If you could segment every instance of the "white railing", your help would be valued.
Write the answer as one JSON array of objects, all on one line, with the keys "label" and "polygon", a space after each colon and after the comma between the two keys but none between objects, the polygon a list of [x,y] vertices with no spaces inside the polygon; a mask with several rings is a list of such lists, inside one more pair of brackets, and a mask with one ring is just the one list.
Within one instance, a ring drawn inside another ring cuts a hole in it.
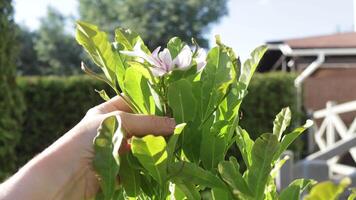
[{"label": "white railing", "polygon": [[[313,134],[316,146],[318,146],[319,151],[313,153],[304,159],[294,163],[293,154],[290,150],[284,153],[290,157],[290,158],[281,169],[277,178],[277,183],[278,189],[283,189],[293,180],[297,178],[311,178],[320,181],[331,179],[335,180],[343,176],[350,176],[353,180],[353,186],[356,186],[356,167],[338,163],[340,157],[346,153],[349,152],[356,164],[356,117],[354,117],[352,123],[348,126],[344,123],[340,115],[345,113],[356,112],[356,101],[352,101],[337,105],[331,102],[328,102],[325,109],[320,110],[313,113],[314,120],[322,120],[319,127],[315,125]],[[315,144],[309,144],[310,146]]]},{"label": "white railing", "polygon": [[[352,101],[342,104],[336,105],[332,102],[328,102],[325,109],[314,112],[313,117],[315,119],[325,119],[321,123],[320,127],[317,127],[316,131],[314,135],[315,142],[320,150],[321,151],[331,147],[339,140],[346,140],[352,137],[356,132],[356,118],[354,117],[353,121],[349,127],[347,127],[339,115],[350,112],[356,112],[356,101]],[[356,162],[356,148],[351,148],[349,152],[355,162]],[[333,157],[335,158],[329,160],[332,164],[332,162],[336,163],[338,156]]]}]

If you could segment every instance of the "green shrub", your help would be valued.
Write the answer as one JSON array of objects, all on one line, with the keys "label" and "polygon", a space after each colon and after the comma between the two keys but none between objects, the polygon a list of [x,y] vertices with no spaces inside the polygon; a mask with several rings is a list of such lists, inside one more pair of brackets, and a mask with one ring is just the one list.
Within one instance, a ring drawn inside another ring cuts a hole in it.
[{"label": "green shrub", "polygon": [[88,109],[102,102],[101,98],[96,94],[95,89],[101,90],[102,89],[110,90],[105,84],[86,76],[74,76],[69,78],[59,77],[24,77],[18,78],[18,84],[24,96],[26,103],[26,111],[24,115],[24,119],[22,136],[20,142],[17,147],[18,162],[18,166],[22,165],[35,155],[40,152],[80,121]]},{"label": "green shrub", "polygon": [[265,74],[256,73],[253,77],[249,87],[248,93],[242,104],[242,109],[240,125],[248,130],[252,138],[255,139],[262,133],[270,132],[273,127],[273,122],[271,121],[281,109],[281,108],[289,106],[293,114],[292,126],[288,129],[291,130],[299,125],[294,123],[300,121],[301,113],[297,113],[297,105],[296,90],[294,86],[294,80],[297,76],[295,74],[285,73],[263,73]]},{"label": "green shrub", "polygon": [[[99,90],[104,89],[110,94],[112,90],[104,83],[95,80],[87,76],[74,76],[69,78],[61,77],[22,77],[18,78],[18,84],[24,95],[27,109],[24,115],[23,131],[21,139],[17,149],[18,160],[17,165],[21,166],[32,157],[40,152],[77,123],[78,123],[88,109],[102,102],[101,98],[96,94],[95,89]],[[265,74],[256,74],[250,83],[249,92],[242,106],[241,126],[247,129],[250,133],[252,138],[256,139],[259,133],[271,131],[273,126],[273,119],[280,109],[286,106],[290,106],[293,113],[296,113],[295,106],[296,102],[293,83],[294,75],[279,73],[269,73]]]},{"label": "green shrub", "polygon": [[17,89],[15,79],[16,69],[15,64],[18,51],[18,44],[16,41],[15,26],[13,18],[12,0],[0,0],[0,66],[0,180],[4,178],[14,171],[16,158],[15,151],[15,146],[17,143],[20,135],[21,127],[21,118],[23,109],[23,105],[21,99],[21,95]]},{"label": "green shrub", "polygon": [[[272,132],[273,126],[273,122],[269,119],[273,119],[275,115],[279,112],[281,108],[289,106],[292,112],[292,118],[291,125],[287,130],[288,132],[301,125],[300,123],[306,121],[306,114],[297,109],[297,92],[294,83],[296,76],[296,74],[276,72],[272,73],[256,73],[253,78],[250,84],[248,93],[242,104],[242,115],[240,124],[249,131],[251,138],[256,139],[262,133]],[[301,157],[306,153],[304,149],[305,139],[306,134],[296,139],[289,149],[293,150],[297,159]]]}]

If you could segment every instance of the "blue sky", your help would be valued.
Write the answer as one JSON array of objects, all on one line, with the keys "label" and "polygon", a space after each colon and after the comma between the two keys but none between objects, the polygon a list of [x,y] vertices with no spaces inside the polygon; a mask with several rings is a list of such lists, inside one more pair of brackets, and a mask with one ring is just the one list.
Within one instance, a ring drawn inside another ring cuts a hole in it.
[{"label": "blue sky", "polygon": [[[211,31],[207,35],[213,45],[214,41],[214,35],[220,34],[224,43],[231,46],[244,58],[246,58],[250,50],[257,46],[267,41],[301,37],[317,35],[330,34],[338,32],[348,32],[353,30],[353,0],[229,0],[228,5],[229,11],[229,15],[221,19],[220,22],[211,26]],[[46,14],[46,9],[49,4],[56,8],[66,15],[78,16],[77,11],[78,2],[75,0],[15,0],[14,4],[15,8],[15,20],[20,23],[24,24],[31,29],[36,29],[39,25],[39,19]]]}]

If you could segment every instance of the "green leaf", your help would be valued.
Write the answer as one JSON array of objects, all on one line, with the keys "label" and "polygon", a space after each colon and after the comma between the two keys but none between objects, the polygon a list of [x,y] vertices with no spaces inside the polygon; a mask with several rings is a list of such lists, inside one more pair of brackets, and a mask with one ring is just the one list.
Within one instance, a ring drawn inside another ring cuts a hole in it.
[{"label": "green leaf", "polygon": [[119,171],[119,167],[120,163],[117,156],[118,149],[121,143],[122,138],[122,134],[120,126],[120,122],[114,115],[105,119],[99,127],[97,136],[94,139],[94,146],[95,154],[94,158],[93,163],[94,168],[99,177],[99,182],[102,194],[104,200],[110,200],[113,196],[115,191],[116,183],[116,178]]},{"label": "green leaf", "polygon": [[264,44],[263,46],[258,47],[251,53],[250,58],[245,61],[243,65],[239,79],[239,81],[243,82],[247,87],[261,59],[267,50],[267,48]]},{"label": "green leaf", "polygon": [[282,139],[280,147],[277,154],[275,155],[274,160],[277,160],[280,156],[288,147],[295,139],[307,129],[313,125],[313,121],[309,120],[307,120],[305,124],[302,126],[297,128],[290,133],[286,134]]},{"label": "green leaf", "polygon": [[[180,193],[180,192],[184,193],[184,194],[186,198],[183,198],[184,199],[193,200],[197,200],[201,199],[200,194],[194,185],[188,182],[185,182],[181,183],[175,183],[175,189],[179,190],[176,192]],[[175,199],[183,199],[181,198],[179,198],[178,193],[177,195],[178,198]]]},{"label": "green leaf", "polygon": [[[185,197],[188,195],[184,194],[184,193],[178,186],[177,188],[177,184],[172,184],[171,182],[170,188],[171,194],[171,198],[172,196],[174,197],[170,199],[184,200],[188,198]],[[172,186],[174,190],[174,191],[171,190]]]},{"label": "green leaf", "polygon": [[231,47],[227,46],[221,42],[220,36],[218,35],[214,37],[216,38],[216,44],[221,47],[224,51],[226,51],[232,62],[235,70],[235,73],[238,77],[240,74],[241,66],[241,62],[239,58]]},{"label": "green leaf", "polygon": [[209,129],[204,129],[200,148],[200,158],[204,167],[209,170],[211,170],[217,167],[218,163],[224,159],[225,155],[225,150],[227,146],[227,140],[226,142],[225,136],[227,133],[229,126],[228,122],[226,121],[219,121],[214,123],[211,128],[207,123]]},{"label": "green leaf", "polygon": [[266,187],[264,191],[264,196],[265,194],[264,200],[274,200],[278,199],[278,195],[276,186],[274,178],[271,177],[273,176],[269,176]]},{"label": "green leaf", "polygon": [[338,185],[333,183],[332,181],[325,181],[317,184],[312,188],[310,192],[304,199],[307,200],[337,200],[340,194],[342,194],[347,187],[351,184],[351,179],[347,177],[347,178],[342,179],[340,183]]},{"label": "green leaf", "polygon": [[127,69],[125,73],[124,86],[123,90],[126,96],[130,97],[130,102],[134,105],[138,112],[142,114],[154,114],[155,112],[155,103],[150,89],[148,80],[144,77],[139,69],[138,70],[139,66],[132,66]]},{"label": "green leaf", "polygon": [[210,172],[206,170],[205,170],[193,163],[182,161],[170,164],[168,169],[169,171],[169,175],[171,176],[171,180],[174,182],[189,182],[197,185],[204,186],[212,188],[224,188],[226,187],[224,183],[217,177]]},{"label": "green leaf", "polygon": [[281,159],[277,160],[277,161],[274,165],[274,167],[270,174],[273,179],[277,176],[278,173],[281,168],[290,157],[286,155],[287,156],[285,156]]},{"label": "green leaf", "polygon": [[252,193],[243,177],[240,172],[239,165],[235,157],[230,157],[229,161],[223,161],[219,163],[218,168],[220,175],[224,181],[228,184],[231,189],[232,193],[236,196],[240,196],[242,194],[241,193],[247,196],[252,196]]},{"label": "green leaf", "polygon": [[161,136],[157,136],[149,135],[142,138],[133,137],[131,143],[131,147],[133,155],[137,158],[142,165],[157,182],[161,185],[163,185],[166,179],[167,161],[167,157],[166,144],[165,139]]},{"label": "green leaf", "polygon": [[352,188],[351,190],[351,194],[349,196],[347,200],[354,200],[356,197],[356,188]]},{"label": "green leaf", "polygon": [[188,82],[192,83],[197,76],[199,76],[198,72],[197,74],[197,70],[196,66],[192,66],[192,67],[185,71],[179,70],[173,70],[167,78],[167,85],[169,85],[171,83],[178,81],[182,79],[184,79],[188,80]]},{"label": "green leaf", "polygon": [[116,78],[120,86],[122,89],[122,84],[125,68],[125,67],[119,55],[113,48],[111,44],[108,40],[108,37],[106,33],[101,31],[95,26],[91,24],[79,21],[77,23],[76,35],[76,39],[79,44],[82,45],[91,57],[95,64],[97,64],[102,70],[109,81],[114,85],[116,85]]},{"label": "green leaf", "polygon": [[141,188],[145,195],[152,197],[155,195],[155,190],[159,187],[156,181],[153,180],[152,177],[142,173],[141,175],[140,173],[141,184]]},{"label": "green leaf", "polygon": [[196,104],[197,104],[192,92],[192,85],[185,79],[181,79],[181,80],[171,83],[168,87],[168,105],[172,108],[174,117],[177,123],[182,123],[191,121],[194,119],[196,112]]},{"label": "green leaf", "polygon": [[116,190],[114,195],[113,200],[125,200],[125,197],[124,192],[122,188],[118,188],[120,189]]},{"label": "green leaf", "polygon": [[100,96],[103,100],[107,101],[111,99],[110,98],[105,91],[106,90],[102,90],[98,91],[100,90],[95,90]]},{"label": "green leaf", "polygon": [[119,50],[127,50],[132,51],[134,47],[137,42],[141,42],[141,48],[144,52],[149,53],[151,53],[150,52],[146,46],[145,46],[143,41],[141,37],[135,32],[134,32],[129,29],[121,28],[120,27],[115,30],[115,41],[123,46],[124,47]]},{"label": "green leaf", "polygon": [[145,65],[142,63],[134,61],[129,61],[127,62],[130,67],[134,67],[135,69],[136,70],[145,78],[151,83],[152,78],[150,69]]},{"label": "green leaf", "polygon": [[105,77],[94,72],[86,66],[84,62],[81,62],[81,67],[82,71],[86,72],[85,73],[93,78],[98,79],[96,80],[102,81],[106,83],[116,91],[116,86]]},{"label": "green leaf", "polygon": [[210,50],[207,56],[207,63],[204,69],[201,74],[201,78],[200,80],[202,84],[201,89],[201,97],[199,105],[201,106],[200,111],[201,118],[204,122],[207,119],[226,96],[226,94],[230,85],[234,79],[232,71],[233,71],[233,66],[229,56],[221,47],[215,47]]},{"label": "green leaf", "polygon": [[226,190],[227,189],[216,188],[212,188],[211,192],[212,200],[229,200],[233,199],[233,198],[230,191]]},{"label": "green leaf", "polygon": [[300,195],[304,192],[304,190],[309,188],[316,183],[314,180],[308,179],[297,179],[290,183],[288,187],[283,190],[282,191],[280,194],[280,200],[298,200],[300,199]]},{"label": "green leaf", "polygon": [[243,159],[248,169],[251,165],[252,161],[251,155],[252,157],[252,148],[254,144],[254,142],[250,137],[246,130],[242,129],[241,127],[237,127],[236,130],[237,133],[236,138],[236,143],[241,153]]},{"label": "green leaf", "polygon": [[186,127],[184,129],[181,136],[180,135],[180,140],[182,145],[182,149],[184,153],[184,155],[189,161],[197,163],[200,162],[200,158],[202,138],[202,132],[206,132],[207,131],[205,130],[210,128],[209,124],[212,124],[212,120],[205,124],[207,128],[204,127],[202,131],[196,131],[200,129],[198,128],[200,121],[196,119],[192,122],[188,123]]},{"label": "green leaf", "polygon": [[128,155],[130,154],[124,154],[126,155],[122,155],[120,158],[121,163],[119,173],[120,179],[120,183],[124,189],[127,196],[130,197],[137,197],[140,193],[141,192],[140,187],[140,178],[139,171],[135,170],[135,168],[131,167],[128,160]]},{"label": "green leaf", "polygon": [[274,155],[276,154],[279,148],[278,138],[274,135],[269,133],[265,133],[258,138],[255,142],[252,148],[251,165],[248,172],[247,178],[247,182],[249,187],[252,191],[254,195],[254,199],[259,200],[263,199],[265,187],[266,185],[272,169],[272,164]]},{"label": "green leaf", "polygon": [[289,125],[291,120],[291,112],[289,108],[290,107],[285,107],[287,108],[283,108],[277,115],[274,121],[273,132],[273,134],[277,136],[278,140],[280,140],[282,136],[283,133]]},{"label": "green leaf", "polygon": [[181,39],[177,37],[172,37],[174,38],[171,38],[167,44],[167,48],[168,48],[172,57],[173,60],[179,53],[182,49],[184,47],[185,43],[181,41]]},{"label": "green leaf", "polygon": [[174,155],[176,148],[176,144],[180,135],[185,127],[187,125],[184,123],[182,124],[180,124],[176,125],[174,132],[174,133],[170,138],[168,142],[167,148],[168,158],[168,163],[173,163],[174,161]]},{"label": "green leaf", "polygon": [[[243,99],[247,93],[246,87],[243,83],[239,82],[235,82],[231,84],[231,85],[229,94],[226,97],[221,103],[219,106],[219,114],[220,112],[222,116],[223,114],[223,118],[219,117],[219,119],[232,120],[232,121],[239,117],[238,115],[240,106]],[[237,127],[232,127],[233,132],[236,128]]]},{"label": "green leaf", "polygon": [[235,143],[236,139],[233,139],[234,135],[235,135],[235,131],[238,125],[239,119],[239,110],[243,99],[247,92],[246,87],[243,83],[237,82],[235,82],[231,84],[231,88],[229,93],[222,103],[219,105],[219,109],[217,113],[217,118],[227,120],[229,121],[229,129],[227,134],[225,138],[228,144],[226,151]]}]

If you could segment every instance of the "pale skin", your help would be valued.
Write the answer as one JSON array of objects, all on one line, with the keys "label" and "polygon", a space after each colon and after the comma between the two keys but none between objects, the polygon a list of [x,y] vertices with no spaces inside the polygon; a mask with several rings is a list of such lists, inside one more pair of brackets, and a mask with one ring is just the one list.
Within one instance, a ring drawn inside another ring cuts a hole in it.
[{"label": "pale skin", "polygon": [[[85,117],[74,127],[41,153],[35,157],[19,170],[16,174],[0,185],[0,200],[20,200],[24,199],[29,200],[80,200],[93,198],[99,189],[97,178],[92,168],[92,159],[94,154],[92,141],[96,135],[101,122],[108,116],[119,116],[128,138],[131,136],[136,136],[140,137],[149,134],[153,134],[166,136],[173,133],[176,123],[172,118],[154,116],[131,114],[131,110],[121,97],[118,96],[89,110]],[[129,151],[128,145],[123,144],[123,148],[120,149],[120,153]]]}]

